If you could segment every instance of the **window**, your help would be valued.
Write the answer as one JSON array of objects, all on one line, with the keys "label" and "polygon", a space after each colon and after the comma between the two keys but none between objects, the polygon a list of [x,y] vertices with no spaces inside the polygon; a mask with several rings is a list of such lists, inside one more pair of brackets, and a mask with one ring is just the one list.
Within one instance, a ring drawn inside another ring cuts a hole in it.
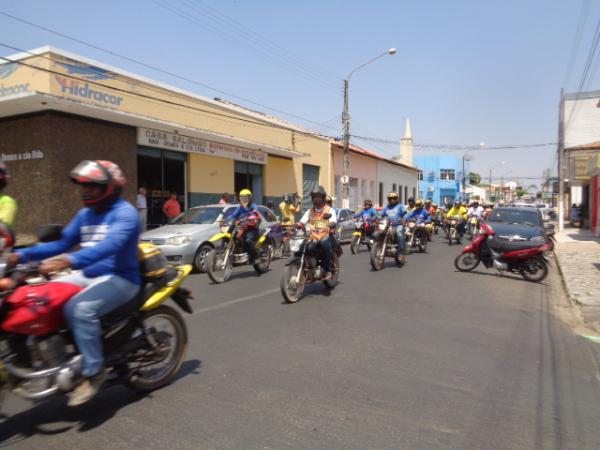
[{"label": "window", "polygon": [[403,198],[402,185],[399,185],[398,191],[399,195],[399,203],[403,203]]},{"label": "window", "polygon": [[423,172],[421,171],[420,170],[419,175],[418,177],[419,181],[423,181]]},{"label": "window", "polygon": [[406,201],[408,198],[408,188],[406,185],[404,188],[404,197]]},{"label": "window", "polygon": [[416,197],[416,189],[414,186],[412,190],[413,194],[413,197]]},{"label": "window", "polygon": [[379,205],[382,206],[383,206],[384,202],[383,203],[384,185],[381,181],[379,184]]},{"label": "window", "polygon": [[309,209],[311,207],[312,203],[310,196],[310,192],[314,189],[318,187],[319,183],[319,177],[320,167],[306,164],[303,164],[303,191],[302,206],[303,210]]},{"label": "window", "polygon": [[394,184],[392,184],[392,190],[393,192],[397,192],[397,186],[394,182]]},{"label": "window", "polygon": [[338,218],[338,222],[346,221],[348,218],[348,211],[346,210],[341,210]]},{"label": "window", "polygon": [[454,180],[456,179],[455,170],[453,169],[441,169],[440,172],[440,176],[441,180]]},{"label": "window", "polygon": [[373,201],[377,195],[375,185],[375,181],[370,181],[370,189],[369,198]]}]

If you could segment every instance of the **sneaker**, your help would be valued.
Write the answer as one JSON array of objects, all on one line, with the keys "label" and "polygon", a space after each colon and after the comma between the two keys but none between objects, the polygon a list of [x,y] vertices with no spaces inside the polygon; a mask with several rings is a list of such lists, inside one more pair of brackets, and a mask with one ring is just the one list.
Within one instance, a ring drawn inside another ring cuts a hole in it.
[{"label": "sneaker", "polygon": [[89,378],[84,379],[69,395],[68,406],[73,407],[78,406],[88,401],[95,396],[98,392],[106,377],[106,372],[102,369],[99,373]]}]

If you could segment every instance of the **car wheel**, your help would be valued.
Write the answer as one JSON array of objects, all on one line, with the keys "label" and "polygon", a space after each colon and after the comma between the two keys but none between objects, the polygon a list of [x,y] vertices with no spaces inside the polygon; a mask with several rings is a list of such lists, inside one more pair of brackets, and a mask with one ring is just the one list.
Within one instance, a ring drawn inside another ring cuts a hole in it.
[{"label": "car wheel", "polygon": [[197,273],[206,273],[207,271],[206,260],[208,255],[213,248],[207,244],[202,244],[198,249],[194,258],[194,263],[193,261],[194,268]]}]

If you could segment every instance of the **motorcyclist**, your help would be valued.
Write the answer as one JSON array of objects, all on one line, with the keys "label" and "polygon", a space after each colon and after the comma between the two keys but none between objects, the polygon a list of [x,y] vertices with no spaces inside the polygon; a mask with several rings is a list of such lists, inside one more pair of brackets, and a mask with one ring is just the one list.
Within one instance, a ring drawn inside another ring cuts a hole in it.
[{"label": "motorcyclist", "polygon": [[327,195],[326,198],[326,204],[335,211],[336,215],[339,215],[340,209],[334,205],[333,204],[333,199],[331,196]]},{"label": "motorcyclist", "polygon": [[312,208],[306,211],[300,221],[301,224],[305,226],[308,224],[315,230],[311,233],[310,238],[317,241],[322,251],[325,274],[324,278],[325,282],[332,279],[332,258],[334,241],[330,232],[335,226],[337,222],[337,215],[335,209],[326,203],[327,195],[323,186],[319,186],[310,193],[313,204]]},{"label": "motorcyclist", "polygon": [[407,213],[405,207],[399,203],[399,198],[397,193],[392,191],[388,193],[387,197],[388,203],[384,208],[382,212],[382,217],[388,217],[390,221],[390,226],[395,227],[398,249],[399,254],[400,252],[400,258],[403,259],[406,252],[404,227],[402,223],[403,219]]},{"label": "motorcyclist", "polygon": [[0,162],[0,221],[7,225],[11,233],[14,233],[14,224],[17,212],[17,203],[13,198],[3,193],[3,191],[7,185],[10,175],[5,163]]},{"label": "motorcyclist", "polygon": [[[240,204],[236,207],[230,217],[232,221],[232,227],[243,219],[254,213],[260,222],[260,217],[256,206],[253,202],[253,197],[252,192],[248,189],[242,189],[239,194],[239,200]],[[254,227],[248,227],[245,231],[243,237],[244,246],[245,250],[248,254],[250,264],[253,264],[256,258],[257,252],[256,246],[259,236],[259,229],[258,224]]]},{"label": "motorcyclist", "polygon": [[[287,243],[289,239],[289,231],[295,224],[295,214],[300,213],[300,202],[298,196],[295,194],[285,194],[282,201],[279,206],[281,223],[283,227],[283,237],[284,249],[287,249]],[[288,250],[283,250],[286,255]]]},{"label": "motorcyclist", "polygon": [[467,219],[467,209],[463,206],[459,200],[456,200],[453,207],[449,209],[446,215],[447,224],[449,227],[449,223],[452,218],[456,216],[460,216],[461,220],[457,226],[457,231],[459,232],[460,236],[464,236],[465,227],[465,223]]},{"label": "motorcyclist", "polygon": [[412,197],[411,197],[407,199],[407,203],[406,212],[410,213],[411,212],[415,209],[415,199]]},{"label": "motorcyclist", "polygon": [[428,210],[424,208],[424,204],[422,200],[417,200],[415,203],[415,208],[410,212],[406,215],[405,219],[410,220],[415,219],[417,223],[421,223],[425,224],[425,228],[427,232],[429,241],[432,232],[431,217],[429,214]]},{"label": "motorcyclist", "polygon": [[[133,299],[138,292],[141,281],[138,258],[139,216],[136,209],[128,202],[121,198],[121,193],[126,180],[120,168],[111,161],[81,161],[70,173],[71,180],[80,187],[82,199],[84,206],[64,229],[60,240],[23,249],[9,256],[9,264],[43,261],[39,268],[40,273],[47,275],[59,273],[68,269],[83,270],[55,280],[79,285],[85,288],[69,300],[64,309],[64,313],[78,349],[83,357],[83,380],[69,395],[68,406],[75,406],[86,402],[97,393],[105,378],[101,331],[99,318]],[[78,250],[68,255],[63,253],[77,246]]]},{"label": "motorcyclist", "polygon": [[467,214],[468,218],[475,217],[479,220],[481,220],[484,210],[484,208],[480,206],[478,201],[476,200],[472,202],[471,206],[468,210]]},{"label": "motorcyclist", "polygon": [[364,199],[364,205],[361,211],[360,211],[354,215],[354,219],[362,219],[364,222],[369,223],[373,222],[377,217],[377,211],[373,206],[373,202],[369,199]]}]

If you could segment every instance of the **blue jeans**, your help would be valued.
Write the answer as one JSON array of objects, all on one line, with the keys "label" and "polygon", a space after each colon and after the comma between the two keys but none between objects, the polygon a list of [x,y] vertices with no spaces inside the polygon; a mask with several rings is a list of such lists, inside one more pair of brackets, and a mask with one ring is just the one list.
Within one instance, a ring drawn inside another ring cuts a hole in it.
[{"label": "blue jeans", "polygon": [[323,260],[323,264],[325,272],[332,272],[332,264],[333,242],[333,237],[329,236],[325,238],[318,241],[318,245],[321,247],[322,251]]},{"label": "blue jeans", "polygon": [[104,362],[102,344],[102,332],[99,318],[133,299],[139,290],[139,285],[115,275],[107,275],[89,279],[79,272],[55,280],[55,281],[69,283],[84,287],[84,289],[69,300],[65,307],[64,312],[65,317],[73,334],[77,347],[83,358],[83,377],[90,377],[98,373],[102,368]]},{"label": "blue jeans", "polygon": [[398,249],[402,252],[404,252],[406,247],[405,244],[405,233],[404,226],[402,225],[397,225],[395,228],[396,233],[396,237],[398,245]]}]

